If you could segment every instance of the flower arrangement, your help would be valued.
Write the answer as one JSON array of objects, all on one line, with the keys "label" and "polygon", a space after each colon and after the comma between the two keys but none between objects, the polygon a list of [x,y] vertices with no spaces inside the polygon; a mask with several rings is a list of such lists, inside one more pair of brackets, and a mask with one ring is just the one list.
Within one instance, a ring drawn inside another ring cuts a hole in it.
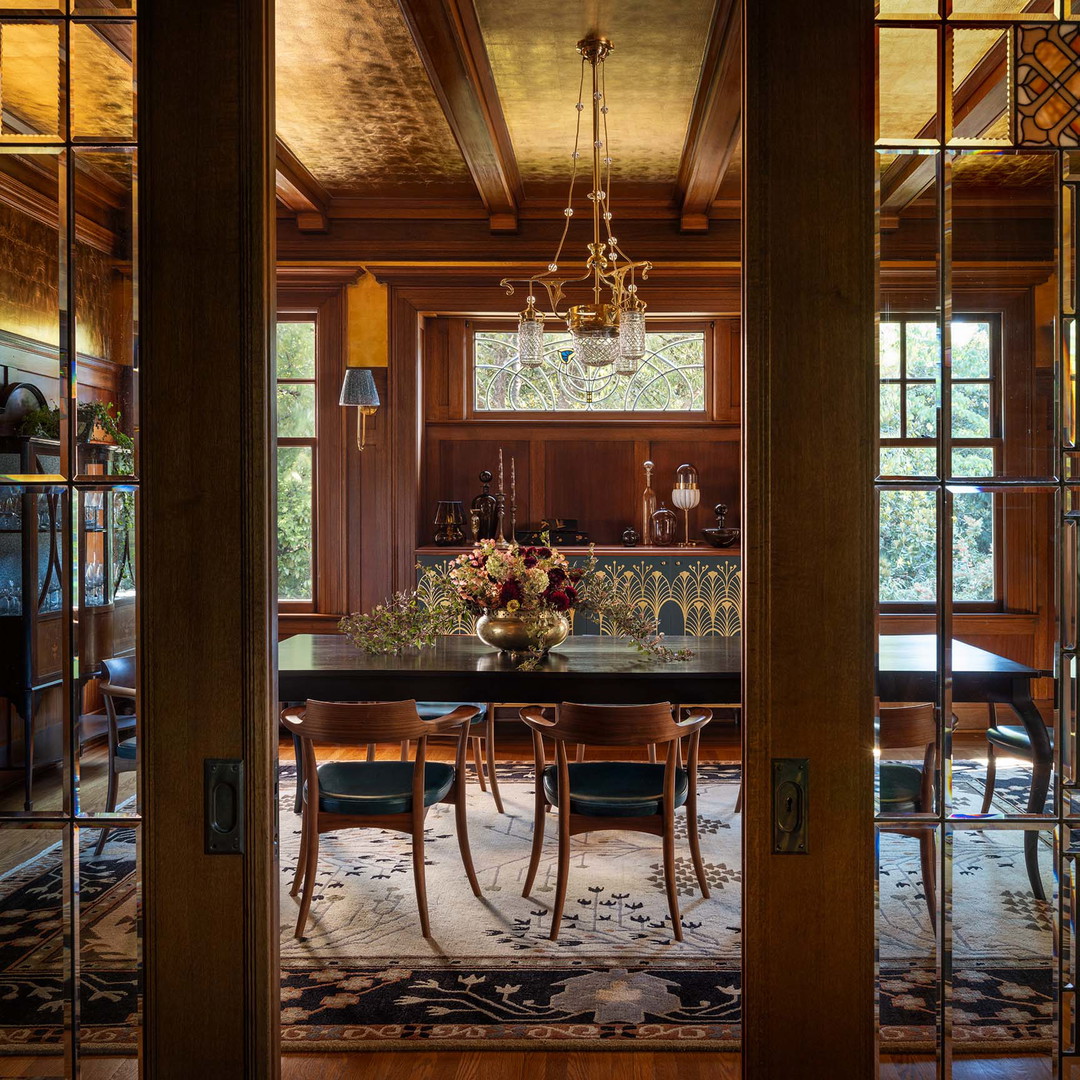
[{"label": "flower arrangement", "polygon": [[574,608],[580,598],[577,587],[585,574],[584,570],[571,567],[563,555],[550,547],[523,547],[516,544],[500,548],[494,540],[483,540],[476,544],[471,553],[459,555],[449,569],[448,577],[460,600],[471,614],[478,615],[501,610],[525,618],[540,612],[564,613]]},{"label": "flower arrangement", "polygon": [[[596,559],[591,548],[584,566],[572,566],[563,554],[549,546],[498,545],[494,540],[479,541],[471,552],[457,556],[443,571],[434,571],[440,603],[425,605],[417,592],[399,593],[368,613],[353,613],[339,621],[339,629],[361,650],[375,655],[432,645],[440,635],[452,633],[463,617],[510,614],[541,630],[553,617],[581,612],[591,613],[611,635],[627,637],[640,653],[664,661],[688,660],[693,654],[688,650],[674,650],[666,647],[652,612],[631,602],[621,593],[615,580],[596,568]],[[524,656],[520,666],[534,669],[545,654],[539,646]]]}]

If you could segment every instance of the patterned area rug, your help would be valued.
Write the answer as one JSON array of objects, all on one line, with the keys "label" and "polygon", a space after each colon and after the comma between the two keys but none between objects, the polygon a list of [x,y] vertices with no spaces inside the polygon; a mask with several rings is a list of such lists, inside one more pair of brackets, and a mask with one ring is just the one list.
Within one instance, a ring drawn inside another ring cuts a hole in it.
[{"label": "patterned area rug", "polygon": [[[1055,893],[1051,831],[1040,832],[1039,861],[1046,901],[1037,901],[1030,889],[1024,859],[1022,830],[986,829],[954,832],[952,926],[952,1017],[954,1045],[957,1053],[1036,1052],[1052,1049],[1054,1036],[1053,960],[1053,921]],[[923,892],[917,839],[883,833],[879,841],[879,1003],[883,1050],[899,1053],[928,1050],[935,1046],[939,1005],[937,953]],[[992,810],[1004,813],[1024,811],[1030,784],[1030,769],[1018,763],[1015,767],[999,767]],[[985,767],[977,762],[958,762],[953,769],[953,792],[959,812],[979,813],[985,789]]]},{"label": "patterned area rug", "polygon": [[427,880],[433,941],[421,938],[406,835],[361,830],[323,836],[312,915],[304,941],[293,938],[298,901],[288,897],[299,843],[299,818],[291,814],[294,773],[282,770],[282,882],[283,1046],[287,1051],[365,1046],[534,1046],[552,1049],[600,1041],[614,1048],[691,1046],[702,1049],[736,1048],[739,1030],[740,853],[738,828],[731,828],[739,775],[735,767],[708,767],[701,770],[699,809],[702,851],[713,897],[701,899],[690,859],[683,815],[679,815],[677,866],[684,943],[674,941],[664,888],[660,840],[640,833],[598,833],[574,838],[567,903],[558,941],[551,943],[548,904],[555,898],[555,818],[548,818],[548,841],[531,899],[521,896],[530,851],[534,785],[532,766],[507,765],[498,772],[506,814],[498,815],[490,795],[469,786],[470,842],[484,899],[473,897],[460,862],[451,806],[433,807],[426,832]]},{"label": "patterned area rug", "polygon": [[[295,770],[281,768],[281,809],[283,1042],[287,1051],[368,1048],[567,1046],[735,1048],[740,1031],[740,820],[732,815],[739,777],[736,768],[704,767],[701,774],[702,848],[714,897],[700,899],[681,825],[678,869],[685,942],[674,942],[666,907],[658,839],[604,832],[575,838],[566,915],[558,943],[550,943],[547,902],[554,892],[555,822],[550,817],[544,862],[531,900],[520,897],[531,837],[533,777],[530,766],[508,764],[499,769],[507,815],[496,815],[491,797],[470,784],[470,838],[484,899],[472,897],[461,866],[450,807],[437,807],[429,814],[427,871],[433,943],[419,936],[408,838],[392,833],[347,831],[323,837],[313,914],[304,941],[292,937],[297,902],[288,896],[297,854],[299,818],[291,812]],[[985,829],[958,833],[954,852],[953,1031],[958,1052],[1037,1051],[1051,1046],[1054,1019],[1052,906],[1033,899],[1024,868],[1021,832]],[[55,844],[0,876],[0,1053],[56,1053],[63,1035],[62,849]],[[131,830],[113,830],[102,857],[94,858],[95,830],[83,830],[81,843],[81,1046],[88,1052],[133,1053],[139,1016],[136,950],[135,840]],[[937,958],[922,893],[917,841],[887,833],[880,838],[880,996],[883,1045],[896,1052],[929,1049],[935,1038]],[[999,770],[995,809],[1016,811],[1026,799],[1030,772],[1018,767]],[[962,808],[977,811],[984,791],[982,766],[962,762],[954,768],[954,790]],[[1047,896],[1053,897],[1052,852],[1047,834],[1039,854]]]}]

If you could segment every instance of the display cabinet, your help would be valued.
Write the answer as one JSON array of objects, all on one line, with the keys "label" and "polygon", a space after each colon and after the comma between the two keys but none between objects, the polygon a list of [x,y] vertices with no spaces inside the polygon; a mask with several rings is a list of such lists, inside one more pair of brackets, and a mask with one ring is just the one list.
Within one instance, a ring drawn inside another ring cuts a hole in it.
[{"label": "display cabinet", "polygon": [[32,776],[35,765],[59,760],[64,745],[60,730],[54,724],[49,732],[34,721],[37,708],[45,691],[62,685],[64,653],[63,584],[65,568],[63,525],[66,497],[63,487],[50,485],[49,480],[60,478],[61,458],[59,441],[4,436],[0,441],[0,477],[19,478],[19,484],[0,482],[0,695],[8,702],[3,765],[23,769],[25,809],[32,810]]}]

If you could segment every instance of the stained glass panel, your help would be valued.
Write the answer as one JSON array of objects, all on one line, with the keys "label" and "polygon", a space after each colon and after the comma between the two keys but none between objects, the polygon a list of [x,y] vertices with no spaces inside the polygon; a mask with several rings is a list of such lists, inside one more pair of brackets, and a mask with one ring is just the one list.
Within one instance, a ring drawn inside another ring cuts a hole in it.
[{"label": "stained glass panel", "polygon": [[661,412],[700,413],[706,410],[706,335],[704,331],[654,331],[646,333],[646,353],[637,371],[631,376],[609,373],[598,375],[573,358],[573,343],[568,333],[544,333],[544,364],[539,367],[524,367],[518,357],[518,337],[515,331],[478,330],[473,339],[473,408],[478,412]]}]

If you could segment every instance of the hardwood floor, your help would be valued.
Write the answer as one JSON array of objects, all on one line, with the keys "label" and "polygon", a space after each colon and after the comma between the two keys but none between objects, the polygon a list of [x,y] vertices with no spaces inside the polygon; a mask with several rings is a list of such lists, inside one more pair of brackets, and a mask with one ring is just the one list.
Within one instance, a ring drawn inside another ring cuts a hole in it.
[{"label": "hardwood floor", "polygon": [[[551,1053],[539,1051],[500,1052],[371,1052],[283,1055],[281,1080],[740,1080],[740,1054],[620,1052]],[[966,1057],[954,1061],[953,1080],[1049,1080],[1052,1074],[1047,1057],[1019,1056],[1010,1058]],[[81,1080],[138,1080],[137,1062],[130,1058],[87,1058],[81,1064]],[[0,1078],[63,1078],[54,1058],[0,1058]],[[934,1080],[937,1074],[934,1065],[893,1056],[883,1060],[879,1080]]]}]

